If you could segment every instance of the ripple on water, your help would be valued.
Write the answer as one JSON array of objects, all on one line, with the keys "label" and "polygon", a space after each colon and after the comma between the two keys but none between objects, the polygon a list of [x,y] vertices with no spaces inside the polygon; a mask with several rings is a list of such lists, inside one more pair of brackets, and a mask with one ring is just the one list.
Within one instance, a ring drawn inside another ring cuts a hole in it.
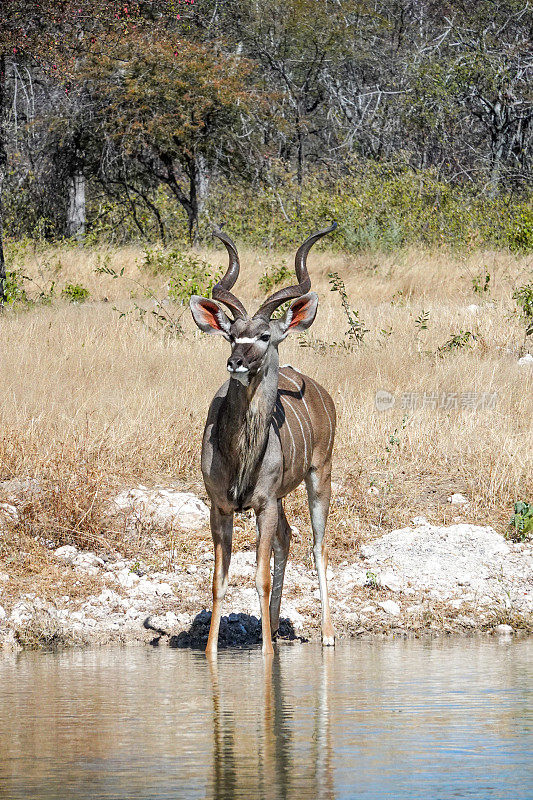
[{"label": "ripple on water", "polygon": [[440,798],[532,798],[533,792],[531,761],[533,642],[509,641],[505,646],[484,638],[427,641],[353,641],[325,651],[314,645],[281,646],[272,660],[265,660],[258,649],[221,652],[215,664],[207,661],[203,654],[186,650],[119,648],[0,656],[0,784],[3,796],[11,798],[96,800],[210,798],[295,798],[387,798],[436,800]]}]

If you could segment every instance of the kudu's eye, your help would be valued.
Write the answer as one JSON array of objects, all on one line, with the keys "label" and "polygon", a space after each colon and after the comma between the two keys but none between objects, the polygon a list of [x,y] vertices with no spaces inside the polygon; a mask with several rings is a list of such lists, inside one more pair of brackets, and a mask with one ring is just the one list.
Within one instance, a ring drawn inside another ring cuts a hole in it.
[{"label": "kudu's eye", "polygon": [[270,338],[270,334],[269,333],[265,333],[260,336],[260,340],[266,342],[268,342]]}]

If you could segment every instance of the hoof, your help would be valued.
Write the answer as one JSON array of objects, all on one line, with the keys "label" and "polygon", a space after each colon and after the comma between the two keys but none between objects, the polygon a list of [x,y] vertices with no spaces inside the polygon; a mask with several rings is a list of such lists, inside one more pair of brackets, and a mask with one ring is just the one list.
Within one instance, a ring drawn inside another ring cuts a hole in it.
[{"label": "hoof", "polygon": [[325,647],[334,647],[335,645],[335,636],[333,635],[323,635],[322,638],[322,646]]}]

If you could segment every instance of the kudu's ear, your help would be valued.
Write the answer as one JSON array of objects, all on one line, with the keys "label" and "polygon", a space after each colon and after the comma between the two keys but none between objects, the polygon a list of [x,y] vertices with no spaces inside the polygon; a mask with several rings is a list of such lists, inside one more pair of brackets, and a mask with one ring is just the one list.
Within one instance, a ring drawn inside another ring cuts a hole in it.
[{"label": "kudu's ear", "polygon": [[289,332],[303,330],[309,327],[313,322],[317,313],[318,299],[318,295],[314,292],[310,292],[292,301],[283,318],[278,320],[279,328],[282,338],[285,338]]},{"label": "kudu's ear", "polygon": [[198,296],[193,295],[190,299],[190,307],[193,318],[198,327],[203,331],[210,334],[220,334],[228,339],[231,325],[231,321],[218,305],[211,300]]}]

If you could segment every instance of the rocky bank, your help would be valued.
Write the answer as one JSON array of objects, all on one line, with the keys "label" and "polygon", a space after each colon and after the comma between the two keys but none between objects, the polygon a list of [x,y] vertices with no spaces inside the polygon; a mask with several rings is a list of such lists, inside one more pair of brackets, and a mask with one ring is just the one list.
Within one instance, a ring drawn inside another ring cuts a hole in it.
[{"label": "rocky bank", "polygon": [[[372,634],[419,635],[486,630],[505,635],[533,630],[533,542],[511,543],[491,528],[464,523],[436,527],[420,516],[409,527],[392,531],[363,546],[355,558],[328,569],[332,618],[339,636],[362,636]],[[0,644],[5,647],[143,642],[181,647],[202,647],[207,639],[213,558],[210,545],[186,565],[169,550],[165,554],[165,569],[150,568],[139,559],[126,559],[118,552],[107,554],[79,550],[70,544],[54,549],[53,556],[66,574],[71,572],[77,583],[96,579],[101,590],[80,600],[65,594],[47,602],[34,592],[15,597],[9,590],[10,573],[0,573]],[[189,531],[203,529],[208,523],[208,507],[195,495],[162,488],[150,490],[141,487],[123,492],[112,501],[113,509],[125,513],[131,524],[141,516],[160,526],[171,523]],[[259,607],[254,583],[255,551],[233,553],[220,645],[248,645],[260,641]],[[281,638],[319,639],[320,605],[316,572],[288,560],[282,604]],[[4,503],[0,507],[0,535],[9,535],[1,520],[14,522],[18,513],[16,504]]]}]

